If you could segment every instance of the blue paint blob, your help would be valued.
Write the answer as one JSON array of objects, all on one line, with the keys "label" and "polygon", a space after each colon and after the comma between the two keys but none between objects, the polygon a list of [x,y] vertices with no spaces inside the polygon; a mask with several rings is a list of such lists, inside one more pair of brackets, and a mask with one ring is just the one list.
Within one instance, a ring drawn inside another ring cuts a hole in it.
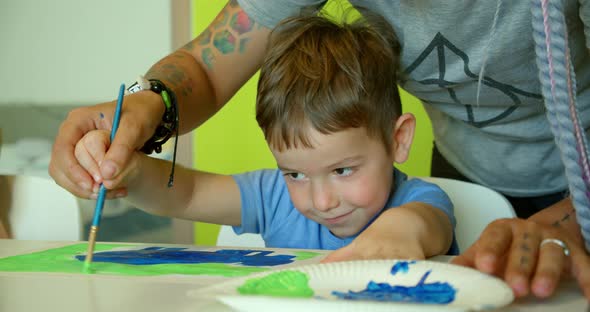
[{"label": "blue paint blob", "polygon": [[412,264],[416,263],[415,259],[414,261],[400,261],[395,264],[391,269],[391,274],[394,275],[399,272],[406,273],[409,271],[409,265]]},{"label": "blue paint blob", "polygon": [[351,291],[346,292],[332,291],[333,295],[341,299],[352,300],[394,301],[395,302],[433,304],[447,304],[455,300],[456,290],[449,284],[445,282],[424,283],[431,271],[429,269],[422,277],[416,286],[401,286],[391,285],[387,283],[378,283],[371,281],[368,284],[366,289],[357,292]]},{"label": "blue paint blob", "polygon": [[[247,250],[231,250],[227,249],[214,251],[201,251],[187,250],[187,248],[177,248],[150,247],[139,250],[107,251],[94,253],[93,258],[93,262],[107,262],[123,264],[138,265],[173,264],[188,264],[211,263],[238,264],[246,266],[272,266],[286,264],[290,263],[294,261],[295,256],[291,255],[277,255],[269,256],[273,251]],[[76,260],[85,261],[85,255],[77,255]]]}]

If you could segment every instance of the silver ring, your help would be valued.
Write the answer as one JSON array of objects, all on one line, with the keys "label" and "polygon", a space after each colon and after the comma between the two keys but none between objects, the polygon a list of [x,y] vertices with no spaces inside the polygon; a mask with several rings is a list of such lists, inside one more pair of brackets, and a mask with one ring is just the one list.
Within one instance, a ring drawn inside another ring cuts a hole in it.
[{"label": "silver ring", "polygon": [[561,247],[565,256],[569,256],[570,252],[569,248],[567,247],[566,243],[561,240],[552,238],[546,238],[548,239],[543,239],[540,244],[540,246],[541,248],[544,244],[551,243],[555,244]]}]

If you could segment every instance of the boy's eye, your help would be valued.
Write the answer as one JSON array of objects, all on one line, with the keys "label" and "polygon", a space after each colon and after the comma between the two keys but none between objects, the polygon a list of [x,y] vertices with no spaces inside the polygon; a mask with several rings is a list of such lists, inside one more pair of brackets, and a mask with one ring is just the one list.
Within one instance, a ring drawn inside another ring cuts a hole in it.
[{"label": "boy's eye", "polygon": [[334,170],[335,173],[340,176],[347,176],[351,175],[353,171],[352,168],[347,167],[345,168],[338,168]]},{"label": "boy's eye", "polygon": [[305,177],[306,176],[302,173],[296,172],[291,172],[286,174],[290,179],[295,180],[303,180]]}]

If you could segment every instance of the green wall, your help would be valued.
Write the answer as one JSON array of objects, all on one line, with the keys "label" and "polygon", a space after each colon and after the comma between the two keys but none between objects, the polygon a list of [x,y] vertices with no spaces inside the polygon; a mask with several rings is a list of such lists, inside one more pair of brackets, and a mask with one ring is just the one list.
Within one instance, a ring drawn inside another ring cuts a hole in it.
[{"label": "green wall", "polygon": [[[276,165],[262,134],[256,122],[254,108],[258,75],[255,75],[231,100],[224,108],[195,132],[194,143],[195,167],[200,170],[225,174],[229,174],[264,168],[274,168]],[[426,176],[430,175],[430,163],[433,139],[431,126],[428,118],[418,100],[401,90],[404,111],[414,113],[418,121],[416,135],[409,160],[398,167],[409,175]],[[201,32],[214,18],[223,7],[227,1],[218,1],[193,0],[193,27],[192,31],[195,36]],[[197,245],[215,245],[219,226],[202,223],[197,223],[195,231],[195,241]],[[340,9],[334,2],[328,2],[329,12],[334,12]]]}]

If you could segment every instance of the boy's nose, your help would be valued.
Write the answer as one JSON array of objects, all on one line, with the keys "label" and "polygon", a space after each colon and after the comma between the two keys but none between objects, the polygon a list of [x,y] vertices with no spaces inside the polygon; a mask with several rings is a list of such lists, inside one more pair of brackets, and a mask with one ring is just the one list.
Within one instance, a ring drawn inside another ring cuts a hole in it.
[{"label": "boy's nose", "polygon": [[314,208],[320,211],[327,211],[331,209],[336,208],[339,204],[338,196],[334,192],[329,184],[330,183],[315,183],[312,190],[312,197]]}]

